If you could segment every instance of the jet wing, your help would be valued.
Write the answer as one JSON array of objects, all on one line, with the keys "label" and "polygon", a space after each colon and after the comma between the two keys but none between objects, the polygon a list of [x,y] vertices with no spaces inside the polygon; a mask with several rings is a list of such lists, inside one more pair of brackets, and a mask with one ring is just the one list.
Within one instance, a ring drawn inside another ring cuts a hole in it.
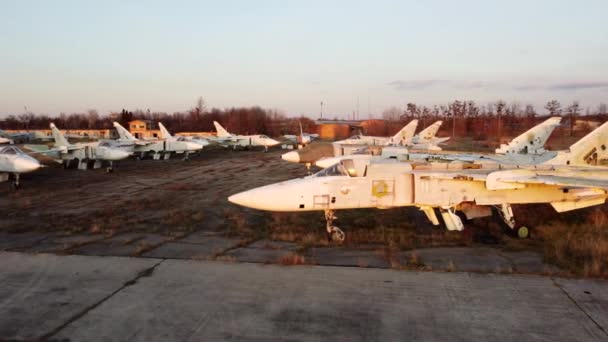
[{"label": "jet wing", "polygon": [[558,170],[546,170],[540,171],[519,169],[515,170],[496,171],[489,174],[486,180],[486,186],[489,190],[512,189],[522,188],[528,185],[545,185],[556,186],[566,188],[592,188],[608,190],[608,172],[604,171],[602,172],[598,171],[592,172],[566,170],[562,171]]},{"label": "jet wing", "polygon": [[48,153],[55,153],[57,152],[66,153],[70,151],[81,150],[79,149],[83,149],[86,147],[83,145],[73,145],[65,147],[65,146],[58,147],[54,148],[50,148],[46,145],[32,145],[28,144],[23,147],[29,150],[34,152],[32,153],[39,153],[43,154]]}]

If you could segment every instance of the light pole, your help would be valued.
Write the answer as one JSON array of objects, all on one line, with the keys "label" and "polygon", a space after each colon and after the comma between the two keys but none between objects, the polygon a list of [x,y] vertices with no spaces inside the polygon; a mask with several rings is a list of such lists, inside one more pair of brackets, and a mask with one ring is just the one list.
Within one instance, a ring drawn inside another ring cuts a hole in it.
[{"label": "light pole", "polygon": [[322,120],[323,116],[323,104],[324,104],[322,100],[320,103],[320,117]]}]

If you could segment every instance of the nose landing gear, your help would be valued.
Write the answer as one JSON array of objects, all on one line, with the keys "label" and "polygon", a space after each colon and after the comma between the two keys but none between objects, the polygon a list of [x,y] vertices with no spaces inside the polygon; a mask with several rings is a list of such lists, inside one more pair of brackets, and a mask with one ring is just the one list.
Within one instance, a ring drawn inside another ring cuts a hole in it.
[{"label": "nose landing gear", "polygon": [[335,215],[335,210],[325,210],[326,228],[328,240],[337,242],[342,243],[345,239],[345,233],[338,227],[333,225],[333,221],[337,219]]},{"label": "nose landing gear", "polygon": [[19,180],[20,175],[18,174],[14,174],[14,179],[11,181],[10,186],[11,190],[13,190],[15,191],[21,188],[21,186]]}]

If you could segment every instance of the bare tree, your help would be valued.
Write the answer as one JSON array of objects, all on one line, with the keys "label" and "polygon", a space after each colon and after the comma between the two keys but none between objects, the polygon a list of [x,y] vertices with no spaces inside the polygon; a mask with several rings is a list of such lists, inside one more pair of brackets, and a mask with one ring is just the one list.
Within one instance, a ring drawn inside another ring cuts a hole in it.
[{"label": "bare tree", "polygon": [[574,101],[571,105],[566,108],[566,111],[569,116],[570,124],[570,136],[574,136],[574,130],[576,119],[578,115],[580,110],[580,106],[578,101]]},{"label": "bare tree", "polygon": [[391,121],[397,121],[401,118],[402,110],[397,107],[394,106],[384,110],[382,113],[382,117],[384,120]]},{"label": "bare tree", "polygon": [[550,113],[548,114],[552,116],[556,115],[560,115],[561,113],[561,105],[556,99],[549,101],[545,106],[544,108]]}]

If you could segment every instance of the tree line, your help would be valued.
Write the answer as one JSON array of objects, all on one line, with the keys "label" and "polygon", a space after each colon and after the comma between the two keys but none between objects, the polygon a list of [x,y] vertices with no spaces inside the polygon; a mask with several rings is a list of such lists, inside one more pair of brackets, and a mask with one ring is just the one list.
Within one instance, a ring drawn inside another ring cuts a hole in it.
[{"label": "tree line", "polygon": [[[501,100],[483,105],[478,105],[472,100],[456,100],[446,105],[426,106],[410,102],[404,108],[392,107],[382,111],[383,122],[373,122],[365,126],[365,134],[386,136],[394,134],[406,123],[414,119],[419,119],[419,129],[427,126],[438,120],[445,121],[439,133],[444,136],[461,137],[470,137],[477,140],[500,139],[500,137],[516,135],[550,116],[564,116],[560,133],[572,136],[591,130],[576,124],[578,118],[584,115],[587,120],[602,122],[608,120],[607,104],[601,104],[593,109],[587,108],[585,113],[577,101],[564,106],[556,100],[548,101],[541,115],[532,105],[522,106],[516,103],[509,104]],[[163,123],[171,132],[193,132],[197,131],[210,132],[215,131],[212,121],[217,121],[231,132],[239,134],[265,134],[271,136],[300,133],[300,123],[304,132],[316,132],[317,128],[313,120],[304,116],[296,117],[288,117],[281,111],[256,107],[214,108],[208,109],[203,99],[199,98],[195,107],[183,112],[169,113],[146,110],[123,110],[105,115],[101,115],[95,110],[89,110],[84,113],[61,114],[55,117],[43,114],[27,113],[11,115],[0,121],[0,129],[47,129],[51,121],[63,129],[105,129],[112,128],[112,121],[117,121],[125,127],[130,120],[140,119]]]}]

